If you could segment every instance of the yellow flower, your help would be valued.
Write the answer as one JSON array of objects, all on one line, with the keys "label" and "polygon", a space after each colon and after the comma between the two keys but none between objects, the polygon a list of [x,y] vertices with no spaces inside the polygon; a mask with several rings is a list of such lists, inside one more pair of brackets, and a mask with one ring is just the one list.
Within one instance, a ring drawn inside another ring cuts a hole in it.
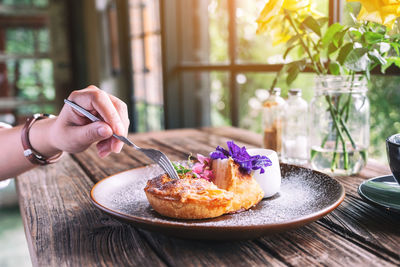
[{"label": "yellow flower", "polygon": [[282,13],[282,7],[284,0],[269,0],[264,7],[259,16],[257,20],[258,26],[257,33],[262,33],[266,31],[271,21],[275,16],[283,14]]},{"label": "yellow flower", "polygon": [[294,11],[309,7],[310,5],[310,0],[285,0],[282,7],[285,9],[289,10]]},{"label": "yellow flower", "polygon": [[361,21],[370,21],[382,24],[390,28],[392,28],[398,17],[400,17],[400,0],[346,0],[349,2],[359,2],[363,4],[357,19]]},{"label": "yellow flower", "polygon": [[291,32],[284,18],[284,10],[287,10],[293,12],[294,16],[304,16],[312,15],[316,17],[320,17],[323,16],[314,10],[312,0],[269,0],[264,7],[256,21],[258,25],[257,34],[260,34],[266,32],[272,37],[273,41],[273,46],[287,41],[296,33]]}]

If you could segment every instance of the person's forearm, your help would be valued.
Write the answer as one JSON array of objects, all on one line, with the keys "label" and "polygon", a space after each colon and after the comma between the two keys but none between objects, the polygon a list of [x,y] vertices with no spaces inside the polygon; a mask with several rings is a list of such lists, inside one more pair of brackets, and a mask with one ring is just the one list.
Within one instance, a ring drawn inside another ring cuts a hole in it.
[{"label": "person's forearm", "polygon": [[[13,177],[23,172],[35,167],[23,154],[23,149],[21,141],[21,133],[22,125],[14,128],[0,130],[0,143],[3,146],[0,150],[3,153],[0,153],[0,180]],[[29,138],[33,149],[47,158],[61,152],[54,147],[51,133],[52,131],[51,127],[55,119],[43,119],[35,122],[30,131]]]}]

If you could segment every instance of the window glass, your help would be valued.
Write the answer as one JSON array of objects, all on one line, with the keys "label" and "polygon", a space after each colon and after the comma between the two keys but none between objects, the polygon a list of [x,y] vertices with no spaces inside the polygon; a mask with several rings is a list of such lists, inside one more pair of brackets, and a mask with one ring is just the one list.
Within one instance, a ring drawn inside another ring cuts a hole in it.
[{"label": "window glass", "polygon": [[229,61],[228,50],[229,52],[228,41],[229,36],[228,29],[228,4],[227,0],[209,0],[208,3],[209,29],[209,34],[210,38],[209,42],[210,46],[210,52],[209,59],[211,63],[226,63]]},{"label": "window glass", "polygon": [[40,7],[44,7],[48,6],[48,0],[0,0],[0,4],[11,6],[31,6]]},{"label": "window glass", "polygon": [[5,52],[8,54],[24,54],[26,55],[35,53],[34,52],[34,34],[33,30],[24,28],[10,28],[6,29],[6,41]]},{"label": "window glass", "polygon": [[37,40],[38,44],[37,45],[39,54],[40,53],[48,53],[50,48],[49,31],[48,29],[44,28],[42,29],[37,30]]},{"label": "window glass", "polygon": [[350,13],[357,14],[358,14],[361,8],[361,4],[358,2],[349,2],[345,0],[341,0],[342,13],[342,17],[341,19],[343,23],[344,24],[348,25],[352,25],[353,24],[353,20],[350,15]]},{"label": "window glass", "polygon": [[228,0],[186,0],[181,2],[178,12],[179,16],[177,30],[180,36],[178,41],[181,48],[179,56],[184,64],[201,64],[228,63],[228,38],[229,34],[228,29]]},{"label": "window glass", "polygon": [[[258,63],[273,64],[284,63],[283,54],[285,50],[285,45],[284,43],[273,45],[270,37],[265,33],[258,35],[256,33],[257,25],[256,20],[267,1],[263,0],[255,0],[251,1],[245,0],[236,0],[237,6],[236,14],[237,30],[237,46],[236,50],[237,54],[238,62],[243,63]],[[323,14],[328,15],[328,8],[329,0],[322,0],[320,1],[316,1],[316,9]],[[298,59],[297,53],[290,53],[287,59],[289,61]]]},{"label": "window glass", "polygon": [[[250,72],[248,73],[241,73],[236,76],[236,81],[239,88],[239,127],[248,129],[260,133],[262,132],[261,116],[262,106],[263,103],[269,95],[269,89],[275,76],[275,73],[256,72]],[[314,74],[310,73],[301,73],[296,81],[292,84],[290,88],[297,88],[302,89],[303,97],[305,100],[310,101],[314,93]],[[282,97],[286,98],[287,96],[288,89],[285,83],[281,80],[276,85],[282,89]]]},{"label": "window glass", "polygon": [[132,63],[134,90],[134,103],[135,105],[134,116],[136,120],[137,132],[161,130],[164,126],[163,115],[164,117],[163,108],[162,73],[161,40],[159,9],[159,1],[155,0],[130,0],[129,4],[130,8],[130,26]]},{"label": "window glass", "polygon": [[155,104],[149,104],[144,101],[137,101],[135,107],[135,118],[137,121],[137,132],[155,131],[163,129],[163,106]]},{"label": "window glass", "polygon": [[7,63],[8,83],[13,87],[14,95],[24,99],[34,100],[39,99],[53,100],[55,98],[55,94],[53,80],[53,70],[52,61],[49,59],[21,59],[17,60],[9,60]]},{"label": "window glass", "polygon": [[[48,5],[48,0],[31,0],[27,1],[19,0],[0,0],[0,5],[4,6],[1,13],[5,16],[12,18],[12,24],[4,23],[0,25],[0,51],[1,55],[0,62],[0,74],[2,78],[0,81],[0,114],[7,114],[12,112],[16,122],[23,120],[25,116],[38,111],[43,112],[54,113],[55,109],[54,106],[55,92],[53,72],[53,65],[50,55],[50,45],[49,30],[47,26],[48,17],[44,9],[38,13],[38,9]],[[1,109],[1,104],[2,100],[6,103],[12,103],[11,108]]]},{"label": "window glass", "polygon": [[372,157],[386,163],[387,163],[385,142],[386,138],[392,135],[400,132],[400,115],[399,111],[400,103],[400,92],[399,88],[400,80],[400,76],[378,75],[373,75],[369,84],[369,89],[368,94],[370,102],[370,138],[371,146],[369,151]]},{"label": "window glass", "polygon": [[230,102],[229,95],[230,95],[229,90],[229,73],[225,72],[214,72],[216,71],[210,73],[210,86],[211,90],[210,94],[211,110],[211,125],[216,126],[226,126],[231,125],[230,112],[231,105],[228,103]]}]

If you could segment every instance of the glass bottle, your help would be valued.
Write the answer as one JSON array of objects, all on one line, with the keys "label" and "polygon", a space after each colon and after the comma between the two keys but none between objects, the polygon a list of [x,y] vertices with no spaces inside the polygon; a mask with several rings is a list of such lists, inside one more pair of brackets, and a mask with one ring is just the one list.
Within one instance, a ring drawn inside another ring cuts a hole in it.
[{"label": "glass bottle", "polygon": [[367,81],[365,77],[361,75],[337,76],[325,75],[316,78],[316,86],[315,95],[310,105],[311,118],[310,127],[311,168],[334,175],[349,175],[358,173],[366,163],[367,159],[367,152],[369,145],[369,127],[370,106],[367,94]]},{"label": "glass bottle", "polygon": [[282,161],[292,164],[297,164],[301,165],[307,163],[309,158],[308,137],[308,104],[302,97],[302,93],[301,89],[291,89],[289,92],[289,97],[286,103],[284,115],[282,119]]},{"label": "glass bottle", "polygon": [[281,152],[282,142],[282,110],[285,105],[285,100],[280,96],[281,92],[281,88],[274,88],[270,95],[263,104],[263,148],[271,149],[277,152],[280,157]]}]

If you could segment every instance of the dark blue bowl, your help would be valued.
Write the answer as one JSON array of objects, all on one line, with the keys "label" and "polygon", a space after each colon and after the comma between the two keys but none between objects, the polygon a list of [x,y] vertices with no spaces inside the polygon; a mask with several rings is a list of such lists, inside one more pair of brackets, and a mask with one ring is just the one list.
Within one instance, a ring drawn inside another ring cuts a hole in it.
[{"label": "dark blue bowl", "polygon": [[400,184],[400,134],[396,134],[391,136],[386,140],[387,154],[390,168],[396,181]]}]

